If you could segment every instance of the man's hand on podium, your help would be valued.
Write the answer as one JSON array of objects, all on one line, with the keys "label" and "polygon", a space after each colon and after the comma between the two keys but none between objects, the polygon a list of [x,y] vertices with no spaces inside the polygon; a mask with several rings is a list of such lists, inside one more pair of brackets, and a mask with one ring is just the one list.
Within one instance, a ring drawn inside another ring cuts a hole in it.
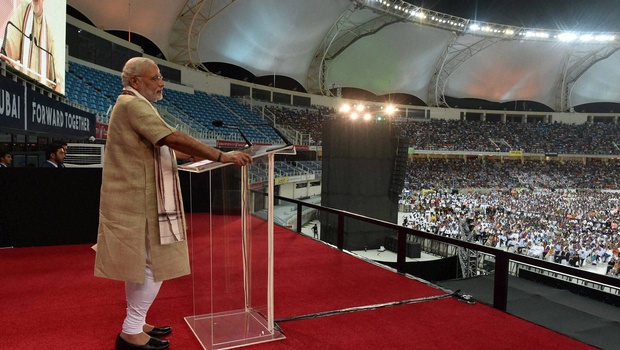
[{"label": "man's hand on podium", "polygon": [[244,166],[249,163],[253,163],[253,160],[250,154],[238,151],[231,152],[222,152],[221,157],[219,161],[222,163],[233,163],[237,166],[240,167]]}]

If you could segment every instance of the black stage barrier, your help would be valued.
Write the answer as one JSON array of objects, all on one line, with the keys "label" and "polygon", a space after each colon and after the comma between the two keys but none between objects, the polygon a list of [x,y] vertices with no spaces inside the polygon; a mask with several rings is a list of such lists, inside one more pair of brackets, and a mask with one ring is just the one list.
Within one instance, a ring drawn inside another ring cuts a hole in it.
[{"label": "black stage barrier", "polygon": [[[412,262],[406,262],[404,271],[401,271],[422,279],[433,282],[445,280],[456,279],[459,266],[458,257],[456,256],[432,260]],[[396,269],[396,262],[375,261],[379,263]]]},{"label": "black stage barrier", "polygon": [[[0,247],[22,247],[96,243],[99,217],[99,204],[102,172],[101,168],[5,168],[0,170]],[[196,174],[191,189],[189,183],[189,173],[179,171],[185,208],[188,213],[192,207],[197,212],[209,211],[209,187],[204,178],[207,174]],[[211,179],[215,186],[239,192],[239,188],[231,188],[232,184],[238,183],[239,170],[234,167],[227,167]],[[227,201],[224,208],[213,208],[214,212],[222,214],[239,213],[241,200],[227,194]],[[216,199],[224,194],[214,191],[215,203],[222,203]],[[188,205],[191,197],[193,201],[193,206]]]},{"label": "black stage barrier", "polygon": [[65,168],[61,169],[45,168],[7,168],[0,170],[0,247],[21,247],[92,243],[96,243],[99,208],[99,198],[101,183],[101,169],[85,168]]},{"label": "black stage barrier", "polygon": [[518,277],[549,286],[558,289],[567,290],[575,294],[612,305],[620,308],[620,296],[603,291],[588,287],[565,280],[544,275],[523,269],[519,269],[518,273]]},{"label": "black stage barrier", "polygon": [[[394,178],[400,178],[399,174],[395,174],[399,158],[397,154],[400,130],[397,126],[388,123],[382,124],[344,119],[332,119],[324,121],[322,136],[323,141],[321,205],[351,212],[390,222],[396,222],[398,214],[398,195],[402,187],[402,183],[398,193],[391,191]],[[384,236],[394,234],[393,230],[385,229],[354,220],[345,220],[345,248],[350,250],[375,249],[384,244]],[[320,220],[322,224],[321,239],[336,245],[338,223],[336,217],[322,212]],[[406,163],[406,153],[404,159]]]},{"label": "black stage barrier", "polygon": [[[407,242],[406,247],[406,257],[411,258],[421,258],[421,243],[417,243]],[[390,236],[386,236],[384,240],[384,247],[388,250],[397,253],[398,249],[398,241],[397,237]]]}]

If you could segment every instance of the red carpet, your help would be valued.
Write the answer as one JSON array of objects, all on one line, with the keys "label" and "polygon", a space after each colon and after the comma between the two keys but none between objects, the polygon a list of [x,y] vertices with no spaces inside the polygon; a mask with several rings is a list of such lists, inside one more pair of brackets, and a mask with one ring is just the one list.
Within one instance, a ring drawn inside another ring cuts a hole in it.
[{"label": "red carpet", "polygon": [[[3,268],[3,277],[0,286],[0,322],[4,329],[2,349],[112,349],[124,316],[124,283],[93,277],[94,252],[86,245],[0,249],[0,264]],[[303,320],[279,322],[287,338],[283,340],[251,346],[254,349],[487,349],[548,348],[593,349],[587,345],[481,304],[471,305],[450,298]],[[276,228],[275,249],[275,319],[359,306],[446,294],[416,281],[370,264],[305,237],[281,228]],[[182,350],[202,349],[183,318],[192,314],[192,277],[188,276],[164,283],[159,295],[149,314],[149,321],[155,324],[172,326],[171,349]]]}]

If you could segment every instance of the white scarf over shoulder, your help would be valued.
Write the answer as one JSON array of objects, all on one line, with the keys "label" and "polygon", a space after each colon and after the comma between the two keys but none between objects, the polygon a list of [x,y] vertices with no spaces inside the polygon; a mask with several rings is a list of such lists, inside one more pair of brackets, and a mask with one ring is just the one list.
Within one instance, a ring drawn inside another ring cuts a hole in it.
[{"label": "white scarf over shoulder", "polygon": [[[46,51],[49,50],[48,45],[47,21],[43,15],[39,33],[33,33],[34,23],[36,20],[34,13],[33,4],[27,5],[22,31],[27,38],[37,38],[40,48],[35,46],[31,40],[22,40],[21,54],[22,63],[30,68],[36,68],[40,74],[39,81],[45,84],[45,80],[48,76],[48,73],[50,58]],[[38,67],[32,67],[31,62],[34,55],[33,50],[38,50]]]},{"label": "white scarf over shoulder", "polygon": [[[157,189],[158,215],[160,238],[160,244],[168,244],[186,240],[186,226],[182,202],[176,165],[176,158],[172,149],[165,145],[160,147],[154,146],[155,170]],[[158,117],[162,118],[154,106],[136,90],[130,87],[125,87],[124,90],[130,92],[136,97],[140,98],[148,102]]]}]

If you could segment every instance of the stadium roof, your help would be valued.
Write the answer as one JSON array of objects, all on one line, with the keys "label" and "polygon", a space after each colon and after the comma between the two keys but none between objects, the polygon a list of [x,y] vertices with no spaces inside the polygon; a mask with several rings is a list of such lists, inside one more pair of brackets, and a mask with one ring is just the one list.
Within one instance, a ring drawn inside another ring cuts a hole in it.
[{"label": "stadium roof", "polygon": [[620,8],[616,0],[596,0],[592,1],[572,0],[551,1],[546,0],[405,0],[409,3],[432,10],[470,19],[533,28],[557,29],[566,30],[588,30],[600,32],[620,32]]},{"label": "stadium roof", "polygon": [[[428,105],[454,104],[458,101],[483,100],[507,104],[517,101],[532,101],[557,111],[597,103],[620,104],[620,34],[607,43],[551,40],[531,40],[515,35],[505,37],[470,31],[472,24],[489,22],[510,26],[509,31],[526,35],[523,26],[570,31],[580,36],[591,36],[595,30],[611,36],[620,28],[620,7],[611,5],[616,1],[546,1],[462,0],[456,1],[434,0],[405,2],[390,0],[206,0],[202,1],[158,0],[109,1],[87,0],[68,0],[68,4],[87,18],[96,26],[109,31],[129,31],[151,40],[168,60],[184,64],[218,64],[240,67],[257,77],[289,77],[311,93],[325,93],[337,86],[364,90],[376,95],[403,94],[415,96]],[[429,11],[423,19],[412,20],[394,11],[406,3],[412,11],[420,6]],[[461,27],[449,28],[451,22]]]}]

